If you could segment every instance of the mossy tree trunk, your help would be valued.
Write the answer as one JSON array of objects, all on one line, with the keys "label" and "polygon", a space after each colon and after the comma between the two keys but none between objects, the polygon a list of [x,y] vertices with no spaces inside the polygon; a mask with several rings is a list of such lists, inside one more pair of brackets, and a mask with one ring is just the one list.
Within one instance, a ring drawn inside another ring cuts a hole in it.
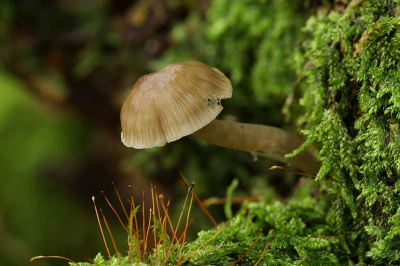
[{"label": "mossy tree trunk", "polygon": [[308,20],[305,29],[310,36],[304,44],[304,68],[303,73],[307,81],[304,97],[300,100],[306,111],[303,121],[304,133],[308,138],[308,142],[316,145],[322,166],[317,178],[323,183],[322,188],[334,197],[327,221],[341,235],[352,240],[359,247],[357,250],[360,261],[367,261],[369,257],[379,264],[386,265],[400,262],[400,139],[399,130],[400,108],[400,38],[399,23],[400,8],[397,1],[369,1],[353,1],[340,11],[321,12]]}]

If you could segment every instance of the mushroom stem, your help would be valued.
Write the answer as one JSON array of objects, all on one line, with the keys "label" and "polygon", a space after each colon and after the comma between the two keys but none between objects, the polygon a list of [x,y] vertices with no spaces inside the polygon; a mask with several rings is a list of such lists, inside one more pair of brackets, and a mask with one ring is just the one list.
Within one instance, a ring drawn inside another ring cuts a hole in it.
[{"label": "mushroom stem", "polygon": [[317,174],[321,165],[312,154],[307,151],[304,151],[292,158],[285,158],[284,155],[290,153],[301,145],[301,142],[283,130],[275,127],[260,125],[223,121],[215,119],[210,123],[192,134],[194,137],[215,145],[227,148],[250,152],[255,156],[260,155],[270,158],[292,165],[305,172],[311,174]]}]

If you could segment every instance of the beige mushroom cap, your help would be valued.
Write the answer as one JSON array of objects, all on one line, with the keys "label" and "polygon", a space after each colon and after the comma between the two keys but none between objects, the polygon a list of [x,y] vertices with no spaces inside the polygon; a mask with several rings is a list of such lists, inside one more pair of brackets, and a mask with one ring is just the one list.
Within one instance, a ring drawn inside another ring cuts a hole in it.
[{"label": "beige mushroom cap", "polygon": [[136,82],[126,99],[122,107],[120,116],[122,128],[121,139],[126,146],[139,149],[165,145],[167,142],[171,142],[193,133],[213,121],[222,110],[221,99],[232,97],[232,88],[230,80],[220,71],[197,61],[187,61],[171,64],[154,73],[143,76]]}]

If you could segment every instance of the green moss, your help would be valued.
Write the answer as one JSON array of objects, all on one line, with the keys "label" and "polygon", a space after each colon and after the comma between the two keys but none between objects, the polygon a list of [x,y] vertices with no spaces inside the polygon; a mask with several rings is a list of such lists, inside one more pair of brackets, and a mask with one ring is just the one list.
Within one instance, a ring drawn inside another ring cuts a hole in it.
[{"label": "green moss", "polygon": [[[233,218],[229,224],[225,223],[214,229],[199,232],[196,240],[185,245],[180,256],[180,247],[175,248],[175,250],[163,264],[162,257],[163,244],[159,246],[157,259],[154,252],[146,259],[141,259],[148,265],[177,265],[177,260],[187,258],[183,265],[226,265],[236,262],[244,253],[249,252],[238,265],[253,265],[261,258],[261,265],[299,265],[308,261],[312,265],[322,265],[315,262],[331,265],[340,265],[343,261],[347,262],[350,252],[348,241],[344,237],[336,236],[327,222],[326,214],[331,205],[329,196],[324,195],[312,196],[310,191],[315,189],[315,182],[309,181],[298,190],[297,194],[286,202],[282,202],[275,200],[244,203],[240,212]],[[94,261],[99,265],[126,265],[127,257],[120,261],[116,257],[109,261],[98,255]],[[263,250],[268,246],[267,252],[263,255]],[[257,237],[259,231],[263,230],[259,237]],[[137,261],[134,256],[131,261]]]},{"label": "green moss", "polygon": [[310,36],[304,44],[304,60],[310,66],[304,71],[308,84],[301,102],[306,112],[303,118],[304,133],[316,146],[323,164],[318,179],[328,175],[331,179],[323,179],[324,186],[340,205],[334,206],[335,212],[330,212],[332,219],[343,220],[343,213],[350,212],[353,217],[339,226],[348,231],[344,236],[354,235],[357,242],[368,242],[364,249],[358,251],[360,260],[386,265],[399,260],[398,252],[400,245],[398,221],[399,194],[396,188],[399,181],[399,137],[398,130],[400,109],[398,104],[400,79],[399,65],[400,61],[398,49],[400,33],[397,25],[400,18],[395,16],[398,11],[397,1],[363,1],[353,6],[349,6],[343,13],[331,12],[327,15],[321,13],[308,21],[305,30]]}]

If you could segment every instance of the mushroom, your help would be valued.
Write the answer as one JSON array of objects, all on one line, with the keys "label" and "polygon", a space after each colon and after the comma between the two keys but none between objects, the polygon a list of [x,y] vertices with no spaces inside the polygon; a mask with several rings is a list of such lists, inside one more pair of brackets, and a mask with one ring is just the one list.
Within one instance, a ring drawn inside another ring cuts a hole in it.
[{"label": "mushroom", "polygon": [[197,61],[185,61],[178,63],[171,64],[156,72],[142,76],[135,84],[126,99],[121,109],[122,141],[126,146],[140,149],[161,146],[191,134],[197,138],[212,144],[228,148],[250,152],[256,158],[260,155],[290,164],[303,171],[315,175],[319,170],[320,164],[311,153],[304,151],[292,158],[285,158],[285,154],[290,153],[301,145],[299,141],[282,129],[269,126],[223,121],[215,119],[222,110],[221,100],[232,97],[232,88],[230,80],[220,71]]}]

